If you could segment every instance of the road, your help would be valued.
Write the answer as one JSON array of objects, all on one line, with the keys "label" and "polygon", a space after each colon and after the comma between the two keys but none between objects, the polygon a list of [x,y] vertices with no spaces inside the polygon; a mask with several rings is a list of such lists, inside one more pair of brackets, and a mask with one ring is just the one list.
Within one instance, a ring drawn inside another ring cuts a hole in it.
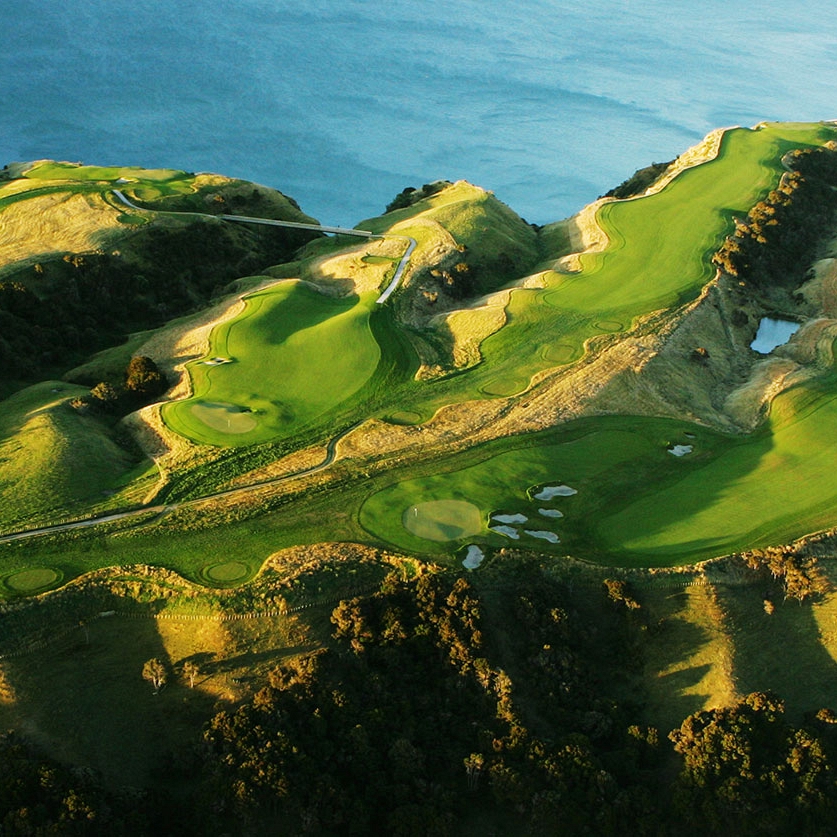
[{"label": "road", "polygon": [[[315,466],[268,480],[212,494],[193,500],[165,505],[152,506],[64,523],[0,535],[0,544],[45,535],[86,528],[104,523],[128,519],[151,513],[160,514],[199,503],[223,498],[294,478],[308,475],[327,468],[334,460],[336,443],[359,425],[355,424],[328,441],[324,460]],[[366,238],[380,238],[391,237],[407,240],[408,246],[397,267],[393,278],[375,302],[382,305],[398,287],[411,256],[417,245],[416,240],[412,237],[390,234],[375,234],[369,231],[245,216],[223,215],[219,216],[196,212],[188,212],[187,214],[232,221],[311,230],[340,235],[350,235]],[[140,211],[156,211],[137,206],[128,199],[121,190],[114,189],[113,193],[125,206]]]},{"label": "road", "polygon": [[249,492],[257,488],[279,484],[288,480],[316,473],[330,466],[335,458],[338,442],[360,425],[359,421],[334,436],[327,442],[325,455],[322,461],[316,465],[280,476],[238,487],[217,492],[194,499],[168,504],[150,506],[94,517],[15,532],[0,536],[0,544],[8,543],[40,536],[87,528],[104,523],[130,519],[148,514],[161,514],[211,501]]},{"label": "road", "polygon": [[[224,214],[218,215],[196,212],[184,212],[183,214],[196,215],[209,218],[218,218],[232,222],[256,224],[308,230],[340,235],[347,235],[369,239],[374,238],[400,238],[408,241],[408,247],[397,267],[393,278],[375,302],[382,305],[398,287],[404,272],[409,262],[410,257],[417,245],[417,241],[411,237],[392,234],[376,234],[369,231],[332,226],[312,224],[254,217]],[[113,193],[124,205],[139,211],[160,211],[146,209],[135,204],[128,199],[121,190],[114,189]]]}]

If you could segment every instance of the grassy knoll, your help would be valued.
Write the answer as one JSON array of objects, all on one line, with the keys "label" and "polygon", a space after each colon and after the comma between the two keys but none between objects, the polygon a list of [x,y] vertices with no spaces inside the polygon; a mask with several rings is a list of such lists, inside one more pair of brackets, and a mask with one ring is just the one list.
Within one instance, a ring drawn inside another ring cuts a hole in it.
[{"label": "grassy knoll", "polygon": [[[666,731],[679,724],[686,715],[709,708],[730,705],[749,692],[771,690],[782,696],[792,717],[801,718],[806,711],[832,705],[837,681],[837,597],[833,592],[801,605],[794,600],[783,601],[781,594],[767,581],[732,572],[728,579],[722,564],[708,578],[690,573],[681,573],[628,576],[630,588],[641,605],[636,624],[642,626],[637,642],[642,645],[642,667],[630,685],[632,699],[642,702],[644,721]],[[774,603],[774,613],[765,612],[764,597],[767,592]],[[820,565],[834,583],[835,570],[824,561]]]},{"label": "grassy knoll", "polygon": [[[472,267],[474,273],[475,293],[484,292],[504,284],[516,276],[523,275],[529,266],[536,261],[539,252],[536,232],[509,208],[490,193],[461,180],[410,207],[393,211],[382,216],[361,222],[357,227],[381,234],[386,232],[411,236],[419,242],[419,248],[439,244],[439,230],[449,235],[462,251],[462,259]],[[422,257],[420,248],[414,258]]]},{"label": "grassy knoll", "polygon": [[116,443],[109,428],[97,418],[80,414],[68,405],[70,398],[88,392],[84,388],[54,381],[41,383],[18,392],[0,404],[0,525],[5,529],[15,528],[25,521],[52,519],[56,516],[77,513],[89,503],[101,502],[106,492],[114,491],[130,469],[136,465],[136,460]]},{"label": "grassy knoll", "polygon": [[[268,617],[232,624],[213,618],[155,618],[153,608],[90,621],[84,629],[78,628],[48,644],[46,648],[0,663],[13,700],[0,702],[0,718],[5,729],[23,725],[59,759],[96,768],[112,786],[146,786],[154,781],[154,770],[167,759],[186,756],[196,741],[196,733],[216,709],[243,697],[248,689],[241,683],[264,675],[274,665],[308,647],[306,632],[294,617]],[[163,661],[169,671],[166,687],[157,696],[141,677],[143,663],[154,656]],[[200,667],[193,689],[178,670],[187,659]],[[53,629],[58,635],[74,625],[65,614],[53,614]],[[112,608],[124,609],[127,604],[112,596]]]},{"label": "grassy knoll", "polygon": [[[220,445],[249,445],[295,434],[330,410],[351,398],[374,373],[382,354],[368,322],[376,294],[342,298],[329,297],[302,283],[289,281],[247,297],[245,310],[238,317],[217,327],[211,335],[209,356],[188,365],[194,392],[193,398],[168,404],[163,411],[163,419],[173,430],[199,442]],[[216,356],[230,362],[210,365]]]}]

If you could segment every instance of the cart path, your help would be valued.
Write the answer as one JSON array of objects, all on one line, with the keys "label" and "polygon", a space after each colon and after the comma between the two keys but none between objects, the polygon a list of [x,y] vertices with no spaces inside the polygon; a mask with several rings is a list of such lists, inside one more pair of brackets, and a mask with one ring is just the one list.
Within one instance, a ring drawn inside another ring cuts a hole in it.
[{"label": "cart path", "polygon": [[[261,218],[250,216],[231,215],[227,214],[213,215],[206,213],[194,212],[172,213],[181,214],[196,215],[209,218],[217,218],[231,222],[246,223],[316,231],[338,235],[347,235],[369,239],[374,238],[400,238],[408,241],[408,246],[397,267],[392,280],[376,300],[376,304],[383,304],[398,287],[411,256],[417,245],[417,241],[412,237],[386,233],[382,234],[376,234],[370,231],[333,226]],[[135,210],[150,212],[171,212],[168,210],[150,210],[135,204],[127,198],[121,190],[113,189],[113,193],[124,205]]]}]

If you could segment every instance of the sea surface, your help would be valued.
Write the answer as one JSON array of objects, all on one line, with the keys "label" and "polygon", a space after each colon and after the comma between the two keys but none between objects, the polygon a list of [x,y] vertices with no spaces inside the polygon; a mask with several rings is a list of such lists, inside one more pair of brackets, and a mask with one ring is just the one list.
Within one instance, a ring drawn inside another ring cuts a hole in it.
[{"label": "sea surface", "polygon": [[598,2],[370,0],[6,0],[0,65],[0,163],[43,158],[218,172],[267,184],[294,196],[305,210],[329,224],[352,224],[380,212],[399,190],[438,179],[465,179],[489,189],[531,222],[545,223],[568,216],[646,164],[672,159],[715,127],[771,120],[837,119],[837,7],[824,2],[685,0],[602,0]]}]

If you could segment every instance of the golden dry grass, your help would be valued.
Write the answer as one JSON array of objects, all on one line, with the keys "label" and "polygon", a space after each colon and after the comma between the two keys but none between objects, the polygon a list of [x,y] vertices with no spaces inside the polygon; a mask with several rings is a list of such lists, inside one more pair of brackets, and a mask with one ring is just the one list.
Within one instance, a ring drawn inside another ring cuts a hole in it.
[{"label": "golden dry grass", "polygon": [[647,693],[646,720],[666,731],[679,724],[686,715],[709,707],[729,705],[737,698],[733,667],[734,651],[728,621],[718,601],[716,588],[699,577],[675,573],[657,576],[651,581],[643,583],[641,597],[648,621],[652,626],[645,645],[645,667],[643,675]]},{"label": "golden dry grass", "polygon": [[0,268],[15,263],[26,262],[31,263],[54,254],[67,252],[80,253],[94,251],[107,246],[108,234],[124,228],[118,221],[119,211],[106,203],[100,195],[59,192],[38,196],[12,203],[3,209],[0,219]]},{"label": "golden dry grass", "polygon": [[386,280],[393,272],[407,245],[407,241],[395,238],[369,240],[335,254],[329,254],[319,258],[307,265],[303,273],[303,278],[317,285],[319,290],[333,295],[358,294],[383,289]]}]

